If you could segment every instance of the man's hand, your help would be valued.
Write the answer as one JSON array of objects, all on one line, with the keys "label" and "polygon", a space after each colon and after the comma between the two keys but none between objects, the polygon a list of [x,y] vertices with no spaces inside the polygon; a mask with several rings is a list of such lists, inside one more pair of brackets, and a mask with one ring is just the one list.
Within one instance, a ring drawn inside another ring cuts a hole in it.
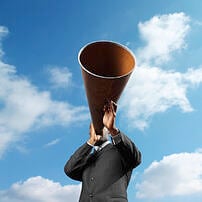
[{"label": "man's hand", "polygon": [[90,130],[89,128],[90,132],[89,131],[90,135],[90,139],[88,141],[89,144],[93,145],[97,144],[95,143],[98,142],[101,138],[103,136],[98,135],[97,136],[93,125],[91,122],[90,126]]},{"label": "man's hand", "polygon": [[117,133],[120,131],[116,128],[115,123],[116,112],[117,104],[112,101],[109,102],[105,105],[103,111],[104,109],[103,123],[104,125],[109,131],[112,136],[117,135]]}]

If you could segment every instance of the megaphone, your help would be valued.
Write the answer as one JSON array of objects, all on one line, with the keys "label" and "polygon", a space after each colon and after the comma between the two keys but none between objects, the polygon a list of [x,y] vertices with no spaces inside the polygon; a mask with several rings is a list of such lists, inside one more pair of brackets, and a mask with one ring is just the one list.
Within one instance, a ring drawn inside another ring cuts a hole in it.
[{"label": "megaphone", "polygon": [[103,117],[104,113],[103,108],[107,101],[113,101],[117,103],[127,83],[130,76],[134,69],[136,64],[136,60],[134,55],[131,50],[124,46],[118,43],[110,41],[95,41],[84,46],[80,51],[78,55],[78,59],[81,67],[84,84],[89,107],[91,116],[92,122],[94,126],[96,133],[102,135],[103,126]]}]

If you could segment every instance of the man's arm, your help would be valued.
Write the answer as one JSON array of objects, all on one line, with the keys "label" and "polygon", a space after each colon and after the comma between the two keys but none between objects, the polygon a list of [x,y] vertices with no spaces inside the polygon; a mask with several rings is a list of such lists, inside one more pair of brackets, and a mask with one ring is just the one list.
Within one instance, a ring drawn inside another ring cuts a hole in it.
[{"label": "man's arm", "polygon": [[137,167],[141,162],[141,154],[140,152],[133,142],[125,135],[115,126],[115,121],[117,105],[112,101],[111,101],[104,106],[104,112],[103,123],[105,126],[109,131],[112,137],[112,141],[113,143],[117,148],[121,155],[123,160],[124,166],[127,169],[131,169]]},{"label": "man's arm", "polygon": [[112,136],[112,142],[117,148],[122,157],[122,160],[124,164],[124,166],[128,171],[128,169],[132,169],[138,166],[141,162],[141,153],[133,142],[125,135],[121,132],[119,131],[116,135]]},{"label": "man's arm", "polygon": [[70,158],[65,165],[64,170],[64,171],[66,174],[66,175],[75,180],[82,181],[82,177],[83,171],[85,167],[88,157],[89,156],[92,149],[92,145],[91,147],[88,143],[86,143],[80,147]]},{"label": "man's arm", "polygon": [[74,153],[67,162],[64,168],[66,175],[73,179],[80,181],[82,181],[82,177],[83,171],[85,168],[85,166],[90,155],[90,153],[92,149],[96,142],[100,140],[101,136],[100,135],[96,135],[94,127],[92,123],[91,122],[89,129],[89,136],[90,134],[89,140]]}]

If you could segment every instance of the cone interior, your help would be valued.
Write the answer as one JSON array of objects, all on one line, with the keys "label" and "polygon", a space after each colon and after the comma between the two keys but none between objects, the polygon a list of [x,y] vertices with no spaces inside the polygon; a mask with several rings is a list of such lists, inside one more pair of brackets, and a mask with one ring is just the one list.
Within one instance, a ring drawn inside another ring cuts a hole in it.
[{"label": "cone interior", "polygon": [[120,45],[113,42],[100,41],[98,42],[92,43],[86,46],[81,52],[79,58],[81,66],[90,73],[98,76],[107,78],[107,77],[111,78],[112,77],[120,77],[128,74],[132,71],[135,66],[135,61],[134,57],[130,51],[125,48],[125,47]]}]

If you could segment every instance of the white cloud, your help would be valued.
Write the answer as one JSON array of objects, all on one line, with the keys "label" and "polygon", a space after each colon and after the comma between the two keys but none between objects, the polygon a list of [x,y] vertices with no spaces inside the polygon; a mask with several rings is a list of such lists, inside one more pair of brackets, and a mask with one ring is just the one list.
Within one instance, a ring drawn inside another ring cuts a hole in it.
[{"label": "white cloud", "polygon": [[30,178],[23,182],[18,182],[14,184],[7,190],[0,190],[0,201],[3,202],[35,202],[67,202],[65,201],[77,202],[79,197],[81,186],[82,185],[68,185],[62,186],[60,183],[56,182],[51,181],[53,180],[46,179],[40,176],[36,176],[38,177],[34,177]]},{"label": "white cloud", "polygon": [[[41,91],[35,86],[27,79],[18,75],[15,67],[4,63],[0,58],[0,159],[4,152],[13,144],[24,138],[25,133],[33,129],[33,128],[37,128],[56,124],[66,126],[74,122],[83,121],[88,119],[88,111],[87,107],[81,106],[74,106],[68,103],[69,102],[56,101],[51,98],[50,92],[46,91]],[[0,38],[1,40],[1,33]]]},{"label": "white cloud", "polygon": [[5,54],[4,53],[2,49],[2,38],[8,34],[9,32],[7,28],[3,26],[0,26],[0,58],[3,58],[1,57]]},{"label": "white cloud", "polygon": [[173,71],[167,71],[157,67],[148,67],[142,66],[136,69],[132,77],[129,81],[128,85],[121,101],[121,106],[123,107],[125,116],[130,120],[131,126],[136,127],[142,130],[148,126],[148,122],[153,115],[164,112],[172,107],[178,107],[184,112],[189,112],[194,111],[187,97],[187,93],[188,89],[198,85],[202,82],[202,68],[194,69],[188,69],[188,71],[184,73]]},{"label": "white cloud", "polygon": [[57,139],[51,141],[44,145],[44,147],[50,147],[59,143],[60,141],[61,140],[57,138]]},{"label": "white cloud", "polygon": [[139,63],[128,83],[127,87],[121,100],[121,106],[123,106],[124,111],[123,115],[124,119],[128,118],[129,126],[138,128],[142,130],[147,127],[150,119],[154,114],[164,112],[172,107],[179,107],[184,112],[189,112],[193,111],[193,107],[191,105],[187,96],[187,92],[189,88],[197,87],[198,85],[202,83],[202,66],[197,69],[191,68],[184,73],[173,70],[163,70],[160,66],[154,65],[156,63],[161,64],[168,61],[176,50],[182,49],[185,45],[185,38],[188,32],[190,26],[189,25],[190,18],[183,13],[175,13],[173,14],[156,16],[148,21],[139,24],[140,33],[142,37],[147,43],[145,47],[139,49],[137,53],[137,58]]},{"label": "white cloud", "polygon": [[173,51],[180,50],[186,46],[185,42],[185,38],[190,28],[189,24],[190,18],[183,13],[174,13],[172,14],[155,16],[148,21],[142,23],[140,22],[138,26],[142,39],[146,42],[146,46],[140,49],[137,53],[138,59],[142,62],[154,62],[158,64],[169,60]]},{"label": "white cloud", "polygon": [[72,82],[72,74],[67,67],[50,67],[47,69],[50,76],[50,81],[53,86],[53,87],[58,88],[66,88],[70,86]]},{"label": "white cloud", "polygon": [[1,41],[2,37],[6,36],[8,33],[9,32],[7,28],[3,26],[0,26],[0,39]]},{"label": "white cloud", "polygon": [[173,154],[165,157],[159,162],[155,161],[144,171],[143,176],[142,182],[137,184],[136,189],[137,187],[137,192],[136,196],[139,198],[159,198],[169,196],[181,196],[195,194],[202,194],[202,153],[197,151],[192,153],[185,153]]}]

